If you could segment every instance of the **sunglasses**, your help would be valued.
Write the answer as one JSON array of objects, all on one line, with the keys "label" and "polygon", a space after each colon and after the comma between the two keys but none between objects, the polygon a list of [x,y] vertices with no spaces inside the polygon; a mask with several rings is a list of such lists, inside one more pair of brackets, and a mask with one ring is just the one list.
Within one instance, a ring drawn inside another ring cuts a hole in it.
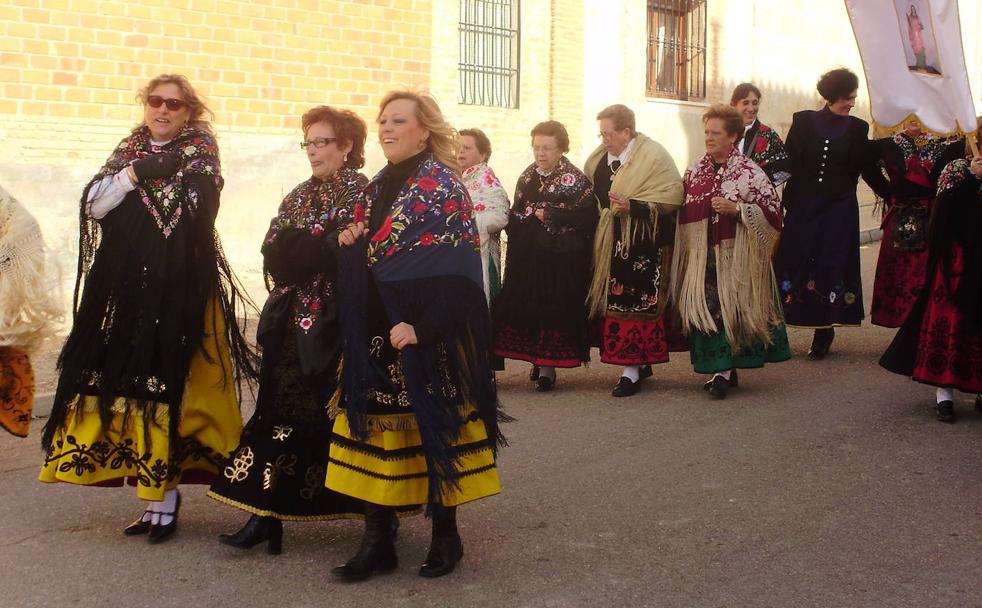
[{"label": "sunglasses", "polygon": [[300,148],[306,150],[309,146],[313,146],[314,148],[319,149],[331,144],[337,140],[337,138],[325,138],[321,137],[310,140],[303,141],[299,143]]},{"label": "sunglasses", "polygon": [[152,95],[147,98],[147,104],[153,108],[158,108],[165,104],[170,111],[177,111],[189,105],[183,100],[172,98],[165,98],[156,95]]}]

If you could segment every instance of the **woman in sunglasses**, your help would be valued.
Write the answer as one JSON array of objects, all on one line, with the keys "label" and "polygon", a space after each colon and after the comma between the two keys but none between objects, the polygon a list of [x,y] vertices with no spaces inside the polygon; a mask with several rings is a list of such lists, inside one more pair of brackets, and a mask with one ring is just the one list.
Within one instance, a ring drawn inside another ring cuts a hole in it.
[{"label": "woman in sunglasses", "polygon": [[266,551],[275,555],[282,550],[282,520],[309,521],[362,515],[362,502],[324,488],[331,425],[325,408],[337,385],[340,344],[335,255],[327,246],[330,234],[352,222],[354,203],[369,180],[357,170],[363,166],[367,128],[364,121],[352,112],[319,105],[302,116],[304,140],[301,144],[313,175],[295,187],[283,200],[262,244],[266,281],[271,290],[261,314],[257,339],[263,351],[257,410],[244,429],[239,447],[209,492],[211,497],[253,514],[236,534],[219,536],[222,542],[245,550],[268,540]]},{"label": "woman in sunglasses", "polygon": [[215,137],[206,117],[210,112],[184,76],[162,75],[150,81],[137,97],[144,103],[144,120],[119,144],[81,196],[79,259],[73,325],[59,358],[59,382],[42,442],[47,451],[40,480],[98,486],[132,484],[147,505],[143,514],[123,531],[128,536],[145,535],[150,543],[164,541],[175,531],[180,504],[179,483],[209,483],[236,445],[241,428],[236,379],[255,375],[255,358],[237,326],[243,300],[237,292],[214,227],[223,182]]}]

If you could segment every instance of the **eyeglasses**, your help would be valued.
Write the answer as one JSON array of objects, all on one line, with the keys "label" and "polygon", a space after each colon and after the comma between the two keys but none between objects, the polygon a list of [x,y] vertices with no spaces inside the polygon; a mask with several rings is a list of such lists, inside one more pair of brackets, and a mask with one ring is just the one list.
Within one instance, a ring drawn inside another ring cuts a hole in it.
[{"label": "eyeglasses", "polygon": [[302,141],[299,145],[301,149],[306,150],[310,145],[317,149],[320,149],[338,140],[335,138],[322,138],[316,138],[312,140],[308,140]]},{"label": "eyeglasses", "polygon": [[614,131],[608,132],[602,131],[597,133],[597,137],[602,140],[608,140],[621,131]]},{"label": "eyeglasses", "polygon": [[147,97],[147,104],[153,108],[158,108],[165,104],[167,108],[172,111],[177,111],[187,106],[189,104],[182,100],[174,98],[165,98],[155,95]]}]

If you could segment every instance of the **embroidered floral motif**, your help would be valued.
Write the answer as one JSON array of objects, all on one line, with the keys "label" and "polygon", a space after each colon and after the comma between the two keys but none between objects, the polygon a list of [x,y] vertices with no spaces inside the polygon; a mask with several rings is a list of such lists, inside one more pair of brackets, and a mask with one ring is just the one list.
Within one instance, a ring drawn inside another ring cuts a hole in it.
[{"label": "embroidered floral motif", "polygon": [[248,477],[249,469],[254,465],[254,455],[250,447],[245,447],[244,449],[237,451],[232,463],[223,470],[224,476],[234,482],[238,482],[242,481]]},{"label": "embroidered floral motif", "polygon": [[[149,128],[143,127],[122,141],[97,175],[97,179],[115,174],[133,162],[156,153],[171,153],[179,156],[179,169],[171,178],[142,180],[136,187],[138,197],[164,237],[169,238],[177,228],[185,213],[195,211],[199,197],[192,182],[186,179],[194,175],[204,175],[213,180],[220,190],[223,185],[217,146],[211,136],[186,124],[171,143],[160,146],[151,145]],[[190,208],[186,209],[181,201],[186,201]]]},{"label": "embroidered floral motif", "polygon": [[[293,228],[307,229],[314,237],[322,237],[326,233],[353,221],[355,203],[368,179],[357,171],[344,166],[334,177],[323,181],[313,177],[295,187],[283,200],[276,216],[272,220],[264,241],[264,247],[273,245],[284,229]],[[273,294],[295,293],[294,325],[304,333],[308,334],[321,317],[324,301],[334,296],[334,282],[326,279],[323,274],[317,274],[307,283],[300,285],[276,285]]]},{"label": "embroidered floral motif", "polygon": [[182,465],[190,461],[204,461],[217,468],[224,457],[192,438],[182,438],[178,444],[173,446],[170,460],[152,459],[151,452],[141,451],[132,437],[116,442],[105,440],[96,441],[91,446],[79,442],[75,436],[69,434],[55,441],[47,452],[43,466],[56,466],[60,474],[71,473],[79,477],[94,473],[99,469],[120,470],[125,468],[134,470],[126,472],[128,476],[132,475],[140,486],[159,488],[169,481],[179,480],[183,472]]}]

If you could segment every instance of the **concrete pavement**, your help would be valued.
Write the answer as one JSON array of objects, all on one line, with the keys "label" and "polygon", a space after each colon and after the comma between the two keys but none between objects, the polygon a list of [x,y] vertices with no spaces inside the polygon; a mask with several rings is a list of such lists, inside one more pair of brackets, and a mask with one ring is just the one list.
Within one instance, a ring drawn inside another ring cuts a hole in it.
[{"label": "concrete pavement", "polygon": [[[657,368],[641,394],[626,400],[608,395],[619,371],[598,363],[582,370],[560,371],[557,390],[546,395],[531,392],[525,365],[510,365],[500,380],[502,400],[517,421],[505,428],[512,445],[502,452],[500,464],[505,493],[462,508],[459,516],[466,554],[457,572],[443,579],[424,580],[414,574],[428,546],[428,524],[419,518],[405,523],[399,535],[400,570],[355,586],[330,582],[327,572],[356,551],[361,525],[355,522],[287,523],[283,556],[238,551],[217,543],[216,534],[238,528],[246,516],[204,496],[204,487],[185,487],[180,529],[173,539],[157,547],[119,533],[141,510],[132,490],[42,485],[35,480],[41,460],[38,420],[27,440],[0,435],[0,607],[66,606],[231,607],[518,607],[669,606],[673,607],[982,606],[982,415],[972,412],[969,396],[959,395],[959,423],[945,426],[933,420],[933,390],[885,372],[875,364],[893,332],[867,325],[839,331],[829,359],[815,364],[804,359],[810,334],[791,329],[794,360],[741,374],[741,387],[722,402],[708,400],[684,353]],[[877,245],[863,249],[868,306]]]}]

